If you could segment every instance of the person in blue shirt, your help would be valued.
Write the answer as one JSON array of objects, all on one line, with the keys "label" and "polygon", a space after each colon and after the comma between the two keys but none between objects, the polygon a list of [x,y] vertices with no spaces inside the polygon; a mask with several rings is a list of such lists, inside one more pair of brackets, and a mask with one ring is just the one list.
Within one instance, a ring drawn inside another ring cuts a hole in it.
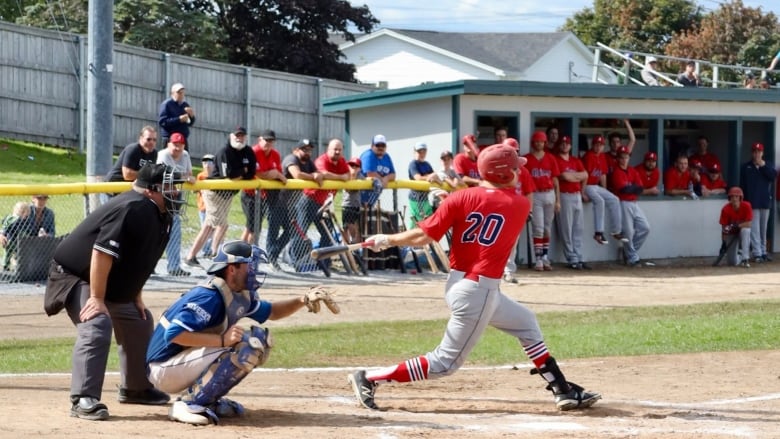
[{"label": "person in blue shirt", "polygon": [[185,150],[189,152],[189,145],[188,140],[190,132],[190,127],[195,123],[196,117],[193,109],[185,99],[185,88],[183,84],[179,83],[174,83],[171,88],[170,97],[161,103],[158,112],[158,123],[161,129],[160,133],[164,144],[167,145],[173,133],[180,133],[184,136],[185,142]]},{"label": "person in blue shirt", "polygon": [[257,271],[260,263],[268,263],[265,251],[241,240],[225,242],[207,271],[210,276],[204,283],[193,288],[183,295],[163,313],[149,343],[146,360],[149,381],[158,389],[172,394],[180,393],[181,397],[170,407],[169,416],[171,420],[198,425],[217,424],[221,418],[240,416],[244,413],[243,405],[223,397],[256,367],[265,363],[273,345],[272,337],[267,329],[256,326],[245,328],[237,323],[245,316],[259,323],[285,318],[305,307],[311,312],[318,312],[323,303],[335,314],[340,310],[328,292],[320,287],[314,287],[301,297],[271,302],[260,299],[258,291],[265,279],[265,273]]},{"label": "person in blue shirt", "polygon": [[[426,181],[430,183],[436,183],[440,184],[441,180],[428,161],[425,160],[427,155],[427,146],[424,142],[419,142],[414,146],[415,159],[409,163],[408,175],[411,180],[422,181]],[[434,212],[428,197],[430,191],[422,191],[410,190],[409,195],[410,221],[409,228],[415,228],[417,222],[429,216]]]},{"label": "person in blue shirt", "polygon": [[767,262],[772,260],[767,253],[766,243],[769,215],[772,202],[772,191],[777,172],[774,167],[766,162],[763,157],[764,151],[764,144],[756,142],[751,146],[751,160],[743,164],[740,173],[740,186],[744,193],[744,200],[751,204],[753,216],[751,227],[751,252],[756,262]]},{"label": "person in blue shirt", "polygon": [[378,134],[373,137],[371,147],[360,155],[362,173],[365,177],[373,179],[373,190],[369,191],[361,191],[361,203],[370,207],[376,202],[381,194],[382,189],[386,188],[389,182],[395,181],[396,177],[396,172],[391,157],[386,153],[387,147],[386,137],[382,134]]}]

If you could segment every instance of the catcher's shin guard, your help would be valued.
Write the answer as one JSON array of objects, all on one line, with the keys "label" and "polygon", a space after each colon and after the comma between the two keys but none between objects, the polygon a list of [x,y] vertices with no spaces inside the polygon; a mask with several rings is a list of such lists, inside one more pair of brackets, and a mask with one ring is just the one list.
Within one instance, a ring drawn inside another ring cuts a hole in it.
[{"label": "catcher's shin guard", "polygon": [[186,392],[183,399],[189,402],[206,407],[213,405],[226,394],[257,366],[264,364],[268,357],[273,344],[272,339],[267,329],[253,326],[250,331],[245,332],[243,339],[230,350],[225,352],[215,360]]},{"label": "catcher's shin guard", "polygon": [[565,377],[559,368],[554,358],[550,356],[541,368],[531,370],[531,374],[540,374],[548,383],[546,389],[553,393],[558,409],[564,411],[580,408],[584,408],[589,407],[596,403],[601,397],[599,393],[588,392],[582,387],[574,383],[566,381]]}]

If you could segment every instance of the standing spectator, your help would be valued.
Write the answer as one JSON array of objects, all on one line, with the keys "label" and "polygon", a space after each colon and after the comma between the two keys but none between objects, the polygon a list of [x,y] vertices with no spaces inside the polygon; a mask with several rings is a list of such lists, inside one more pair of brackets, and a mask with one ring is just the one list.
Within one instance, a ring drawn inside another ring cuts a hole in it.
[{"label": "standing spectator", "polygon": [[629,166],[630,153],[627,148],[623,146],[618,149],[618,167],[610,176],[611,181],[610,186],[621,201],[623,224],[623,233],[626,239],[623,244],[623,256],[627,265],[636,266],[640,264],[640,259],[638,253],[650,232],[649,224],[637,201],[639,195],[643,191],[641,178],[635,169]]},{"label": "standing spectator", "polygon": [[100,403],[113,330],[118,346],[120,381],[118,399],[120,403],[151,404],[159,405],[168,403],[169,396],[153,388],[146,376],[145,354],[153,329],[153,315],[146,307],[142,298],[142,290],[164,250],[168,241],[172,216],[177,215],[182,206],[177,185],[181,182],[170,167],[160,164],[146,164],[139,172],[131,190],[114,197],[87,216],[56,248],[50,267],[44,302],[47,315],[57,314],[64,308],[78,331],[73,351],[70,396],[71,416],[89,420],[103,420],[109,417],[107,405]]},{"label": "standing spectator", "polygon": [[[415,159],[410,162],[408,170],[410,180],[425,181],[432,183],[441,184],[441,180],[435,172],[429,162],[425,160],[427,155],[427,145],[422,142],[417,142],[414,147],[414,151]],[[415,228],[417,222],[431,215],[433,210],[429,200],[429,191],[421,191],[409,190],[409,199],[410,215],[409,228]]]},{"label": "standing spectator", "polygon": [[454,158],[453,167],[462,181],[469,187],[477,186],[479,184],[480,180],[479,172],[477,166],[477,157],[473,149],[467,145],[470,143],[475,146],[476,142],[476,138],[470,134],[463,137],[462,146],[462,152],[458,153]]},{"label": "standing spectator", "polygon": [[557,152],[556,159],[560,174],[558,178],[560,190],[560,210],[557,215],[558,230],[563,244],[563,252],[566,259],[568,268],[578,270],[588,270],[592,268],[584,262],[582,247],[584,228],[582,197],[583,188],[588,179],[588,175],[582,163],[578,158],[571,155],[571,138],[567,136],[562,136],[556,147]]},{"label": "standing spectator", "polygon": [[412,245],[424,245],[438,240],[452,227],[453,237],[450,255],[452,269],[447,281],[445,299],[452,311],[443,338],[438,346],[426,354],[417,356],[392,366],[372,371],[360,370],[347,377],[360,406],[378,411],[374,392],[381,383],[394,382],[401,383],[443,378],[456,372],[465,361],[489,324],[516,338],[553,395],[557,408],[563,411],[590,407],[601,398],[600,394],[585,391],[582,387],[568,381],[549,352],[535,316],[529,309],[502,293],[499,288],[501,268],[495,261],[505,260],[526,222],[530,206],[527,200],[516,192],[515,187],[520,160],[514,150],[505,144],[486,148],[479,156],[479,170],[485,181],[478,187],[459,191],[450,196],[432,216],[420,222],[417,228],[390,235],[376,235],[370,238],[374,244],[371,250],[380,251],[391,246]]},{"label": "standing spectator", "polygon": [[[273,130],[267,129],[262,132],[258,138],[258,143],[252,147],[257,163],[257,177],[266,180],[277,180],[283,184],[287,182],[282,166],[280,153],[275,147],[276,135]],[[282,205],[280,199],[280,190],[261,190],[261,197],[262,201],[258,221],[261,225],[264,217],[268,220],[267,246],[271,236],[277,237],[280,228],[287,222],[287,207]],[[259,235],[261,229],[257,229],[257,235],[249,235],[244,242],[254,242],[254,237]],[[254,214],[254,196],[251,202],[245,207],[245,212],[251,206],[253,216]],[[245,206],[243,197],[241,206]]]},{"label": "standing spectator", "polygon": [[161,129],[161,134],[164,143],[168,143],[170,136],[174,133],[180,133],[184,136],[185,142],[185,150],[189,151],[189,145],[188,140],[190,132],[190,128],[195,122],[195,114],[193,109],[185,100],[185,89],[182,83],[176,83],[172,85],[170,97],[161,103],[158,112],[158,123]]},{"label": "standing spectator", "polygon": [[[207,180],[214,168],[214,154],[205,154],[202,158],[202,170],[197,174],[196,179],[199,180]],[[202,229],[206,216],[206,206],[202,191],[196,191],[197,199],[197,205],[199,213],[199,223]],[[210,234],[203,246],[202,251],[202,255],[205,257],[211,258],[214,252],[211,245],[212,241],[211,235]]]},{"label": "standing spectator", "polygon": [[757,142],[751,146],[751,160],[743,164],[740,173],[740,186],[744,193],[744,200],[749,202],[752,208],[751,240],[752,254],[756,262],[772,261],[767,252],[766,242],[769,211],[772,204],[772,188],[777,175],[776,169],[763,159],[764,147],[762,143]]},{"label": "standing spectator", "polygon": [[[517,193],[521,194],[528,199],[529,205],[533,206],[533,194],[536,190],[531,174],[525,166],[528,160],[521,156],[519,144],[515,138],[507,138],[503,143],[515,150],[518,156],[519,164],[518,177],[515,189]],[[520,241],[520,236],[518,235],[517,240],[511,250],[510,255],[505,265],[502,278],[505,282],[512,283],[518,283],[514,275],[517,269],[516,258]]]},{"label": "standing spectator", "polygon": [[655,196],[660,195],[660,189],[657,187],[660,180],[660,172],[657,166],[657,154],[653,152],[646,152],[643,162],[635,166],[636,169],[642,180],[643,191],[641,195],[650,195]]},{"label": "standing spectator", "polygon": [[689,169],[688,168],[688,157],[681,153],[676,159],[674,167],[667,170],[664,174],[664,194],[670,196],[682,196],[693,197],[694,193],[692,187],[692,182]]},{"label": "standing spectator", "polygon": [[642,80],[644,81],[647,86],[660,86],[656,73],[657,61],[656,57],[652,56],[648,56],[645,62],[645,66],[641,73]]},{"label": "standing spectator", "polygon": [[701,135],[697,138],[697,149],[695,153],[689,156],[689,161],[691,162],[695,160],[699,161],[705,169],[712,169],[716,164],[720,167],[721,163],[718,156],[708,150],[709,146],[709,140],[707,136]]},{"label": "standing spectator", "polygon": [[592,201],[594,217],[594,240],[601,245],[609,244],[604,235],[605,229],[605,214],[609,216],[609,220],[612,226],[612,236],[620,241],[625,239],[622,234],[622,210],[618,197],[607,189],[608,183],[608,172],[609,168],[607,156],[603,151],[605,143],[603,136],[595,135],[591,141],[591,147],[583,157],[583,165],[588,175],[583,196],[585,202]]},{"label": "standing spectator", "polygon": [[710,195],[725,194],[726,190],[727,184],[722,177],[720,165],[716,163],[709,169],[707,173],[702,175],[702,183],[704,187],[706,187]]},{"label": "standing spectator", "polygon": [[534,251],[536,259],[535,271],[551,271],[552,267],[549,258],[549,250],[552,225],[555,214],[560,211],[559,171],[556,160],[551,153],[546,153],[547,138],[545,133],[541,131],[535,131],[531,138],[531,152],[525,155],[527,162],[525,166],[529,171],[533,179],[536,190],[534,194],[531,220]]},{"label": "standing spectator", "polygon": [[[188,152],[184,150],[185,141],[184,136],[180,133],[173,133],[170,138],[166,148],[162,150],[158,153],[157,163],[161,163],[173,168],[174,171],[180,174],[181,178],[190,183],[196,182],[192,175],[192,166],[190,157]],[[186,271],[181,268],[181,219],[178,215],[174,215],[169,236],[169,240],[165,251],[167,259],[167,271],[170,276],[189,276],[190,272]]]},{"label": "standing spectator", "polygon": [[49,196],[44,194],[39,194],[32,197],[32,202],[30,206],[30,216],[29,218],[31,222],[29,229],[31,233],[37,233],[38,236],[47,236],[54,237],[56,233],[55,222],[55,215],[54,211],[46,206]]},{"label": "standing spectator", "polygon": [[157,157],[157,150],[155,149],[157,140],[157,131],[151,126],[144,126],[141,131],[138,141],[127,145],[122,151],[119,156],[113,167],[106,176],[106,181],[112,182],[133,181],[136,179],[137,173],[146,163],[156,163]]},{"label": "standing spectator", "polygon": [[[212,248],[219,248],[227,230],[230,205],[238,190],[204,190],[204,199],[206,206],[206,216],[205,221],[190,250],[184,262],[188,265],[197,267],[201,266],[196,256],[213,231]],[[256,172],[256,160],[251,148],[246,148],[246,129],[239,125],[229,136],[228,142],[215,154],[215,164],[212,174],[208,177],[212,179],[253,180]]]},{"label": "standing spectator", "polygon": [[29,220],[31,207],[28,203],[20,201],[15,204],[11,214],[4,217],[0,231],[0,243],[5,249],[5,253],[3,265],[3,269],[7,271],[10,270],[16,254],[20,238],[25,236],[29,236],[30,232],[29,228],[30,224]]},{"label": "standing spectator", "polygon": [[696,71],[695,72],[696,65],[694,61],[687,61],[684,72],[677,76],[677,81],[685,87],[697,87],[701,86],[701,81]]},{"label": "standing spectator", "polygon": [[[344,189],[342,196],[342,221],[345,237],[348,243],[362,242],[359,226],[361,202],[360,201],[360,191]],[[362,179],[363,175],[360,168],[362,164],[359,157],[353,157],[347,163],[350,169],[350,180]]]},{"label": "standing spectator", "polygon": [[[750,256],[751,226],[753,217],[752,210],[750,203],[743,200],[743,191],[738,187],[732,187],[728,192],[728,201],[721,210],[719,222],[722,227],[722,231],[721,235],[722,241],[721,252],[727,251],[727,260],[730,265],[740,265],[747,268],[750,267],[749,262]],[[734,243],[730,244],[730,240],[738,240],[739,246]]]}]

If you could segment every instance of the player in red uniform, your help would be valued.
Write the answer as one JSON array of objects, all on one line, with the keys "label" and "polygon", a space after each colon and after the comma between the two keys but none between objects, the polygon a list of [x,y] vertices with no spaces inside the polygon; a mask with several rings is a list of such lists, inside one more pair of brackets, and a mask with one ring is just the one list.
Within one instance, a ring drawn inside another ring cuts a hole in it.
[{"label": "player in red uniform", "polygon": [[646,152],[643,163],[636,165],[635,168],[641,177],[643,185],[643,191],[641,195],[660,195],[660,189],[657,187],[660,179],[660,172],[657,166],[657,154],[653,152]]},{"label": "player in red uniform", "polygon": [[[533,194],[536,189],[534,185],[533,180],[529,172],[525,166],[526,159],[520,156],[520,149],[519,144],[515,138],[506,138],[502,143],[509,146],[515,150],[520,158],[520,165],[518,179],[516,186],[516,191],[528,198],[530,205],[533,205]],[[517,283],[517,279],[513,276],[517,269],[517,265],[515,261],[520,239],[518,235],[518,240],[513,247],[504,269],[503,280],[510,283]]]},{"label": "player in red uniform", "polygon": [[560,193],[558,177],[560,173],[554,155],[546,152],[545,147],[547,143],[547,138],[545,132],[537,131],[531,136],[531,152],[524,157],[528,160],[526,166],[532,176],[536,190],[534,196],[531,220],[534,250],[536,259],[535,271],[548,271],[552,270],[551,262],[548,257],[552,224],[555,214],[560,211]]},{"label": "player in red uniform", "polygon": [[721,173],[721,169],[720,165],[716,163],[712,167],[708,169],[706,173],[702,173],[702,186],[707,189],[709,195],[724,194],[726,193],[727,184],[723,178]]},{"label": "player in red uniform", "polygon": [[561,205],[557,220],[559,235],[563,244],[563,252],[566,259],[568,269],[589,270],[592,268],[584,262],[582,248],[584,228],[584,223],[582,201],[582,194],[588,175],[582,163],[578,158],[571,155],[572,144],[569,136],[563,135],[554,149],[558,167],[560,171],[559,181]]},{"label": "player in red uniform", "polygon": [[642,180],[635,168],[628,166],[630,154],[626,147],[621,147],[617,149],[618,166],[610,176],[610,186],[621,201],[623,224],[623,234],[628,241],[623,243],[623,254],[626,264],[634,267],[640,263],[638,252],[649,234],[650,230],[649,223],[637,201],[638,197],[642,192]]},{"label": "player in red uniform", "polygon": [[348,379],[360,404],[368,409],[378,409],[374,400],[375,390],[380,383],[393,382],[408,382],[440,378],[452,374],[462,365],[488,325],[493,326],[517,338],[538,372],[548,384],[547,388],[553,392],[557,407],[561,410],[589,407],[602,397],[597,393],[587,392],[581,387],[566,380],[547,348],[534,313],[514,299],[502,294],[499,287],[503,266],[494,262],[506,260],[527,219],[530,207],[529,201],[515,190],[520,160],[514,149],[505,145],[493,145],[480,152],[478,163],[483,180],[479,186],[454,192],[445,200],[432,216],[418,223],[418,228],[391,235],[376,235],[368,239],[374,243],[372,249],[376,251],[392,246],[405,245],[420,246],[439,239],[452,227],[452,242],[450,256],[451,271],[447,280],[445,300],[452,311],[443,340],[433,351],[407,360],[393,366],[373,371],[361,370],[349,375]]},{"label": "player in red uniform", "polygon": [[[743,200],[743,193],[741,188],[735,186],[728,190],[728,203],[724,205],[721,211],[719,222],[722,227],[722,246],[721,251],[727,251],[727,260],[730,265],[740,265],[744,267],[749,267],[751,226],[753,217],[752,211],[752,207],[749,202]],[[732,244],[733,240],[738,240]],[[735,245],[737,242],[739,246]]]},{"label": "player in red uniform", "polygon": [[[480,177],[477,165],[476,144],[476,140],[473,135],[468,135],[463,137],[462,148],[464,150],[456,155],[453,162],[453,168],[464,183],[471,187],[478,185],[480,181]],[[473,148],[466,144],[471,141],[473,144]]]},{"label": "player in red uniform", "polygon": [[718,157],[714,154],[708,151],[709,140],[706,136],[702,135],[697,138],[697,152],[689,157],[690,161],[698,160],[703,165],[704,169],[710,169],[717,164],[720,168],[721,163]]},{"label": "player in red uniform", "polygon": [[607,189],[609,166],[607,162],[607,155],[603,151],[605,142],[603,136],[597,135],[591,141],[591,148],[583,155],[583,164],[588,175],[583,196],[583,202],[593,201],[594,218],[594,240],[601,245],[609,244],[604,235],[605,227],[605,214],[609,216],[612,227],[612,236],[619,241],[625,240],[622,234],[622,214],[619,199]]},{"label": "player in red uniform", "polygon": [[664,191],[665,195],[674,196],[687,196],[692,197],[693,195],[692,183],[689,169],[688,168],[688,158],[684,154],[677,157],[674,167],[667,170],[664,174]]}]

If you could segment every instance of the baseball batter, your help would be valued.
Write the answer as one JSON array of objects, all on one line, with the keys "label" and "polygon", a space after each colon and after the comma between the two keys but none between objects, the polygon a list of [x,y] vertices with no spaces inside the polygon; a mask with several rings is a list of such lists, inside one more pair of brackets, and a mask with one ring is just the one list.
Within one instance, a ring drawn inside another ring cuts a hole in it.
[{"label": "baseball batter", "polygon": [[421,246],[439,239],[451,228],[453,237],[450,253],[451,271],[447,280],[445,298],[451,314],[443,340],[433,351],[386,368],[372,371],[361,370],[349,375],[348,379],[360,405],[370,409],[378,409],[375,400],[375,390],[380,383],[395,382],[399,383],[441,378],[454,373],[460,368],[488,325],[495,327],[517,338],[535,367],[531,373],[539,373],[548,384],[547,389],[552,391],[558,410],[568,410],[592,406],[601,396],[597,393],[588,392],[578,385],[568,382],[548,350],[534,313],[499,290],[503,265],[494,262],[506,260],[527,219],[530,208],[528,200],[517,192],[515,186],[521,161],[512,147],[496,144],[485,149],[478,155],[478,168],[483,180],[479,186],[455,192],[449,196],[432,216],[418,223],[418,228],[391,235],[374,235],[371,239],[374,251],[400,245]]},{"label": "baseball batter", "polygon": [[535,271],[552,271],[552,266],[548,255],[552,225],[555,214],[560,211],[559,169],[554,155],[545,151],[547,143],[547,137],[544,132],[538,131],[531,136],[531,152],[524,157],[528,160],[526,166],[532,176],[536,190],[534,194],[531,220],[534,251],[536,259]]}]

